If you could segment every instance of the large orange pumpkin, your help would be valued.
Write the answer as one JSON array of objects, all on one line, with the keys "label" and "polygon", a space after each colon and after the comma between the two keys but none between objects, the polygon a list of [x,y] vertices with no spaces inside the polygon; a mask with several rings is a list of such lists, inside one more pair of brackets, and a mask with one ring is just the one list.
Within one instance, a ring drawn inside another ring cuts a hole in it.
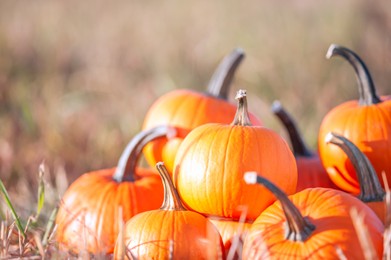
[{"label": "large orange pumpkin", "polygon": [[158,163],[157,167],[163,181],[164,189],[164,200],[160,209],[152,210],[138,214],[127,221],[122,236],[119,236],[114,252],[114,259],[155,259],[223,259],[224,253],[221,238],[217,230],[209,220],[200,214],[185,209],[182,204],[178,194],[166,169],[162,163]]},{"label": "large orange pumpkin", "polygon": [[56,218],[57,232],[56,238],[61,248],[76,252],[87,251],[95,254],[102,253],[112,253],[119,228],[119,213],[121,208],[123,221],[128,220],[131,216],[144,211],[159,208],[163,200],[163,186],[160,177],[154,169],[145,169],[136,166],[145,144],[152,140],[174,134],[172,129],[164,126],[141,132],[135,136],[125,149],[116,168],[104,169],[84,174],[74,181],[65,193],[61,201],[59,210]]},{"label": "large orange pumpkin", "polygon": [[187,207],[202,214],[215,216],[238,220],[244,207],[247,207],[247,220],[253,220],[268,206],[276,199],[261,186],[249,186],[244,183],[243,178],[244,172],[254,170],[278,183],[279,187],[289,194],[293,193],[296,189],[297,179],[297,171],[295,159],[288,145],[283,138],[273,131],[264,127],[253,126],[250,121],[247,110],[246,90],[239,90],[237,94],[238,106],[236,114],[231,124],[222,124],[212,123],[197,127],[187,135],[179,148],[175,162],[174,181],[182,200]]},{"label": "large orange pumpkin", "polygon": [[[174,90],[160,97],[152,104],[145,117],[143,125],[143,129],[149,129],[161,125],[170,125],[181,129],[180,134],[175,138],[168,140],[161,140],[153,142],[144,148],[144,154],[149,164],[153,166],[160,161],[164,161],[169,172],[172,173],[177,150],[184,137],[193,129],[198,126],[208,123],[230,123],[236,112],[236,106],[228,101],[228,93],[234,73],[244,57],[244,52],[240,49],[236,49],[223,60],[214,74],[205,93],[198,92],[193,90],[187,89]],[[251,120],[254,125],[261,125],[260,121],[255,116],[251,115]]]},{"label": "large orange pumpkin", "polygon": [[331,181],[324,167],[323,166],[318,154],[310,150],[306,144],[304,139],[300,133],[298,128],[295,122],[292,117],[285,109],[279,101],[274,101],[272,105],[272,111],[282,123],[288,133],[290,141],[296,160],[298,171],[298,179],[296,192],[300,191],[307,188],[313,187],[317,187],[336,188],[335,184]]},{"label": "large orange pumpkin", "polygon": [[364,223],[368,231],[369,239],[373,244],[378,259],[382,259],[383,243],[383,234],[384,228],[380,220],[368,206],[358,199],[342,191],[326,188],[310,188],[294,194],[289,197],[271,182],[254,172],[245,174],[246,182],[251,183],[259,183],[266,187],[278,198],[276,202],[261,213],[259,217],[254,221],[245,239],[242,259],[340,259],[337,249],[341,250],[346,259],[366,259],[352,220],[350,212],[354,207],[364,218]]},{"label": "large orange pumpkin", "polygon": [[386,209],[385,192],[381,185],[375,170],[367,157],[360,151],[356,145],[346,138],[340,135],[330,132],[326,137],[325,142],[329,144],[334,144],[341,148],[346,154],[353,165],[357,174],[358,179],[360,187],[360,192],[357,197],[362,201],[366,203],[376,214],[381,220],[384,225],[386,217]]},{"label": "large orange pumpkin", "polygon": [[391,101],[390,96],[377,97],[374,85],[368,70],[364,63],[357,54],[347,48],[336,45],[332,45],[329,49],[327,57],[331,57],[339,55],[346,59],[353,67],[357,75],[359,86],[359,100],[354,100],[346,102],[332,109],[324,118],[320,127],[318,141],[320,158],[331,179],[337,186],[346,191],[354,194],[358,194],[360,190],[358,180],[354,168],[342,150],[335,146],[327,145],[324,140],[327,133],[332,132],[343,135],[356,145],[370,160],[378,174],[384,171],[389,182],[391,182],[391,160],[388,158],[391,153]]}]

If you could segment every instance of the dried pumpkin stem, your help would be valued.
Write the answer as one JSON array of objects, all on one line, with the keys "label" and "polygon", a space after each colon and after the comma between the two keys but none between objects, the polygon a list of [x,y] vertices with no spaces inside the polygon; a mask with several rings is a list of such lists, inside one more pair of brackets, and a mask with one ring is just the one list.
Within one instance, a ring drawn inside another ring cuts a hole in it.
[{"label": "dried pumpkin stem", "polygon": [[235,99],[238,101],[238,105],[234,120],[231,124],[231,125],[242,126],[252,126],[249,116],[248,112],[247,101],[247,97],[246,90],[239,90],[236,95]]},{"label": "dried pumpkin stem", "polygon": [[223,99],[227,100],[228,98],[229,90],[235,73],[241,62],[245,56],[243,50],[239,48],[236,48],[229,54],[224,58],[215,71],[210,80],[206,91],[209,95]]},{"label": "dried pumpkin stem", "polygon": [[332,44],[329,48],[325,58],[330,58],[338,55],[342,57],[348,61],[354,68],[359,86],[359,104],[363,106],[376,104],[381,102],[380,98],[377,96],[375,87],[369,71],[367,67],[363,61],[356,53],[349,49],[335,44]]},{"label": "dried pumpkin stem", "polygon": [[326,143],[330,143],[339,146],[346,154],[353,165],[355,169],[358,179],[360,187],[360,193],[358,196],[359,199],[364,202],[368,202],[383,201],[385,194],[385,192],[381,185],[376,172],[366,155],[361,152],[358,147],[347,138],[335,133],[330,132],[326,136]]},{"label": "dried pumpkin stem", "polygon": [[311,157],[314,156],[313,152],[308,148],[304,140],[297,127],[295,122],[291,116],[285,109],[279,101],[274,101],[272,105],[272,111],[279,119],[282,123],[286,129],[289,135],[290,141],[292,145],[293,151],[295,156]]},{"label": "dried pumpkin stem", "polygon": [[175,135],[175,129],[171,127],[167,126],[157,126],[159,127],[152,128],[148,130],[143,131],[137,134],[128,144],[124,150],[120,158],[115,172],[113,176],[113,179],[118,182],[128,181],[135,182],[135,170],[142,153],[142,151],[146,144],[156,139]]},{"label": "dried pumpkin stem", "polygon": [[182,203],[178,193],[176,189],[173,184],[172,180],[163,162],[159,162],[155,165],[162,179],[164,190],[164,198],[163,203],[160,209],[165,210],[186,210]]},{"label": "dried pumpkin stem", "polygon": [[315,229],[315,225],[311,223],[307,217],[303,217],[301,213],[297,207],[293,204],[285,193],[275,185],[271,182],[265,178],[260,176],[255,172],[247,172],[244,177],[246,182],[249,184],[253,183],[257,183],[262,185],[266,187],[269,191],[273,193],[280,202],[286,218],[285,238],[292,241],[303,242],[307,240]]}]

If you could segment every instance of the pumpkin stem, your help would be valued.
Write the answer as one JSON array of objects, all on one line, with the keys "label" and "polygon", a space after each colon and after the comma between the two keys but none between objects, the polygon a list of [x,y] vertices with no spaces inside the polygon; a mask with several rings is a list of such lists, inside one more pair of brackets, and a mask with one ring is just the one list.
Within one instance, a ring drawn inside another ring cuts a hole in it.
[{"label": "pumpkin stem", "polygon": [[132,182],[135,181],[135,175],[136,167],[141,156],[142,150],[145,146],[145,145],[153,140],[167,136],[172,136],[176,135],[176,131],[174,128],[167,126],[158,126],[141,132],[136,135],[132,139],[128,144],[121,155],[113,177],[114,180],[118,182],[128,181]]},{"label": "pumpkin stem", "polygon": [[365,154],[360,151],[356,145],[346,138],[338,134],[330,132],[326,136],[325,143],[330,143],[339,146],[346,154],[353,165],[355,169],[357,174],[360,187],[360,193],[358,196],[359,199],[364,202],[368,202],[383,201],[384,195],[385,197],[385,192],[381,185],[376,172],[371,163]]},{"label": "pumpkin stem", "polygon": [[238,105],[234,120],[231,124],[231,125],[242,126],[252,126],[249,116],[248,111],[247,105],[246,90],[238,90],[235,99],[238,100]]},{"label": "pumpkin stem", "polygon": [[159,162],[155,165],[162,179],[164,190],[164,199],[162,205],[160,209],[165,210],[186,210],[182,203],[178,193],[176,189],[173,184],[172,180],[163,162]]},{"label": "pumpkin stem", "polygon": [[228,95],[232,80],[235,73],[241,62],[245,56],[243,50],[239,48],[236,48],[229,54],[223,59],[215,71],[210,80],[206,91],[209,95],[226,100],[228,99]]},{"label": "pumpkin stem", "polygon": [[277,99],[276,101],[274,101],[271,108],[273,113],[277,116],[284,126],[288,133],[292,145],[293,151],[295,156],[311,157],[314,155],[311,151],[307,146],[301,134],[300,134],[295,122],[291,116],[285,109],[282,105]]},{"label": "pumpkin stem", "polygon": [[266,187],[269,191],[273,193],[280,202],[286,218],[285,238],[292,241],[300,242],[304,242],[309,238],[316,227],[312,224],[308,218],[302,216],[298,208],[293,204],[285,193],[275,185],[271,182],[265,178],[260,176],[255,172],[245,172],[244,179],[247,184],[254,184],[256,183],[261,184]]},{"label": "pumpkin stem", "polygon": [[351,50],[345,47],[340,46],[335,44],[332,44],[327,51],[326,58],[330,59],[332,57],[338,55],[342,57],[348,61],[354,68],[359,86],[359,104],[363,106],[376,104],[381,102],[380,98],[377,96],[375,87],[369,71],[367,67],[361,58],[355,53]]}]

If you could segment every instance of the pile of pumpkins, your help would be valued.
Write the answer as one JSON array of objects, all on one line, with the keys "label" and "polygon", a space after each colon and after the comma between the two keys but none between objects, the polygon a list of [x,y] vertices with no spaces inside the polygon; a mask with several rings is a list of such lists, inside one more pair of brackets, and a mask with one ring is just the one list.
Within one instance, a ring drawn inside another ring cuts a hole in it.
[{"label": "pile of pumpkins", "polygon": [[[61,249],[78,254],[82,252],[118,259],[247,259],[279,258],[362,259],[368,255],[368,250],[362,250],[362,243],[351,214],[354,209],[362,218],[362,227],[371,246],[369,252],[381,259],[383,252],[383,233],[389,222],[386,212],[386,180],[391,181],[391,97],[377,95],[367,67],[357,54],[348,48],[332,44],[327,53],[326,57],[341,56],[353,66],[359,83],[359,99],[344,103],[331,110],[322,121],[319,132],[318,151],[311,151],[306,145],[293,119],[278,101],[273,103],[272,110],[287,129],[292,149],[280,135],[262,125],[261,120],[248,111],[246,90],[237,91],[235,104],[228,100],[231,82],[235,72],[244,57],[243,49],[235,49],[223,59],[214,73],[205,93],[184,89],[169,92],[155,101],[148,111],[142,129],[125,148],[116,167],[85,173],[72,183],[62,198],[56,221],[56,239]],[[151,168],[143,168],[137,165],[143,154]]]}]

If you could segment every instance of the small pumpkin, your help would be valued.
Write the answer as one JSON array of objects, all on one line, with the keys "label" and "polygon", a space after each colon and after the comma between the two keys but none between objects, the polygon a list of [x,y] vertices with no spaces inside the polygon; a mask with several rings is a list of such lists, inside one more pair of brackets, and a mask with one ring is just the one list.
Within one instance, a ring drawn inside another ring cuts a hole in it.
[{"label": "small pumpkin", "polygon": [[332,181],[341,189],[356,195],[360,192],[358,180],[353,166],[349,163],[346,155],[342,150],[335,146],[327,145],[324,141],[325,137],[329,132],[333,132],[342,135],[347,138],[357,146],[369,159],[378,174],[384,171],[388,181],[391,182],[391,161],[387,155],[391,153],[391,100],[390,96],[378,97],[373,81],[365,64],[358,55],[349,49],[338,45],[331,45],[326,56],[329,58],[336,56],[340,56],[347,60],[353,67],[357,76],[359,88],[359,100],[354,100],[342,103],[329,111],[322,121],[320,127],[318,139],[319,151],[320,158]]},{"label": "small pumpkin", "polygon": [[243,176],[244,172],[254,170],[276,182],[284,191],[290,194],[296,190],[297,178],[297,171],[295,159],[287,143],[275,132],[267,128],[251,124],[247,109],[247,95],[245,90],[238,90],[236,97],[238,105],[236,114],[231,124],[224,124],[212,123],[203,125],[196,128],[187,135],[178,150],[175,162],[174,177],[174,182],[183,202],[188,208],[204,215],[220,217],[236,220],[240,218],[243,207],[247,207],[246,220],[250,221],[254,219],[268,206],[276,199],[260,186],[249,186],[244,183]]},{"label": "small pumpkin", "polygon": [[119,228],[119,212],[121,207],[123,221],[140,212],[158,208],[163,200],[163,186],[160,177],[154,169],[147,169],[136,167],[145,144],[158,138],[175,135],[175,129],[162,126],[138,133],[129,143],[122,154],[117,167],[85,173],[75,180],[67,190],[61,200],[59,210],[55,221],[57,226],[56,238],[61,248],[75,252],[87,251],[94,254],[109,254],[113,252],[115,241],[117,237]]},{"label": "small pumpkin", "polygon": [[[144,154],[149,164],[153,166],[160,161],[164,161],[169,172],[172,174],[176,152],[184,137],[194,128],[201,125],[214,122],[219,123],[230,123],[236,111],[236,106],[228,101],[228,94],[234,74],[244,57],[244,51],[238,48],[233,50],[230,54],[225,57],[218,67],[209,83],[207,90],[203,93],[188,89],[180,89],[169,92],[157,99],[148,110],[143,123],[144,130],[161,125],[170,125],[180,129],[179,135],[175,138],[168,140],[157,140],[146,146],[144,150]],[[251,121],[256,125],[260,125],[261,121],[251,114]]]},{"label": "small pumpkin", "polygon": [[134,257],[137,259],[220,259],[224,257],[224,250],[220,235],[217,230],[209,220],[200,214],[185,209],[173,184],[169,174],[162,162],[156,165],[162,179],[164,187],[164,200],[160,209],[152,210],[138,214],[126,222],[123,235],[124,239],[123,241],[118,240],[114,252],[114,259],[128,259]]},{"label": "small pumpkin", "polygon": [[386,206],[385,195],[386,193],[382,187],[377,174],[375,170],[367,157],[360,151],[358,147],[349,140],[341,135],[334,133],[330,132],[326,137],[325,142],[328,144],[333,144],[341,148],[345,152],[353,166],[357,174],[360,187],[360,192],[357,197],[362,201],[366,203],[376,214],[379,217],[383,224],[385,224],[386,214]]},{"label": "small pumpkin", "polygon": [[282,123],[288,133],[290,141],[296,160],[298,171],[298,179],[296,192],[300,191],[307,188],[314,187],[337,188],[333,182],[330,179],[317,153],[308,148],[303,137],[300,133],[298,128],[293,118],[285,109],[279,101],[274,101],[272,105],[272,111]]},{"label": "small pumpkin", "polygon": [[309,188],[288,197],[284,192],[271,182],[254,172],[249,172],[244,176],[248,184],[262,184],[279,200],[262,212],[252,225],[244,242],[243,259],[339,259],[337,248],[341,250],[346,259],[364,259],[364,253],[360,249],[361,245],[351,218],[350,212],[353,207],[364,216],[364,222],[378,258],[381,259],[383,248],[383,235],[384,227],[379,219],[370,208],[358,199],[342,191],[326,188]]}]

